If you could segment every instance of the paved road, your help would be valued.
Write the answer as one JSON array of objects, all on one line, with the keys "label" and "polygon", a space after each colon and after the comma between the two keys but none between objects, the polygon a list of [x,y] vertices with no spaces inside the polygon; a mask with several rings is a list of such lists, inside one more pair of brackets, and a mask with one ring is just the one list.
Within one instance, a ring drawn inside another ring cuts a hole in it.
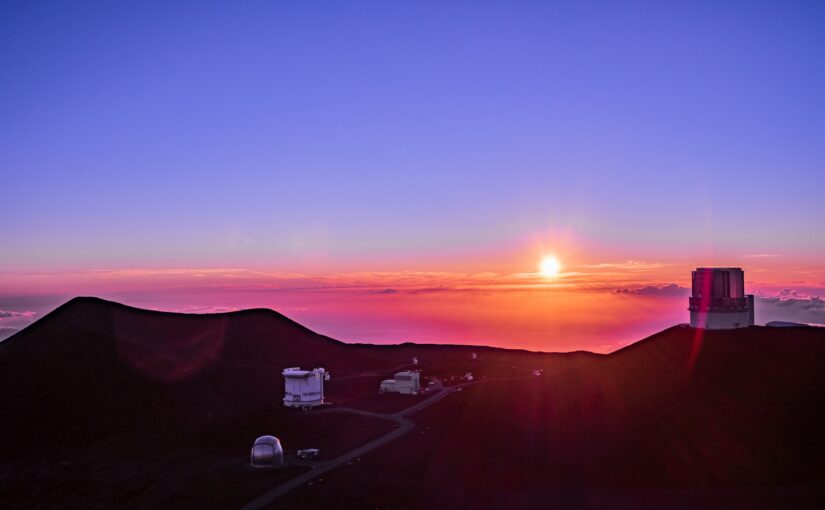
[{"label": "paved road", "polygon": [[241,510],[250,510],[263,508],[288,492],[318,477],[331,470],[341,466],[358,458],[370,451],[382,446],[406,434],[414,428],[416,424],[405,417],[431,405],[470,383],[444,388],[439,381],[434,388],[434,394],[412,406],[398,412],[385,414],[344,407],[318,411],[314,414],[343,412],[390,420],[397,423],[398,427],[386,434],[332,460],[319,462],[314,465],[313,469],[282,484],[244,506]]}]

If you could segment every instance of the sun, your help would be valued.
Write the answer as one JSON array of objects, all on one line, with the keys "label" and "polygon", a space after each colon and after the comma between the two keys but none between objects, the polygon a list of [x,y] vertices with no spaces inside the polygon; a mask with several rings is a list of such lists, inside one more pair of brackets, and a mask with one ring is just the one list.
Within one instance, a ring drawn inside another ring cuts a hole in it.
[{"label": "sun", "polygon": [[554,256],[547,256],[542,259],[540,266],[540,272],[545,276],[551,277],[558,275],[561,268],[561,264],[559,260]]}]

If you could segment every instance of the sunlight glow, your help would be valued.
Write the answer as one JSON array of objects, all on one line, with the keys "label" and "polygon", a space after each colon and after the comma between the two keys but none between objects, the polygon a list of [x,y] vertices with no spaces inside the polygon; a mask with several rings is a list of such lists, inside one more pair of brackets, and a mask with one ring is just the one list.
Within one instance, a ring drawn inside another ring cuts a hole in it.
[{"label": "sunlight glow", "polygon": [[561,268],[561,264],[559,260],[554,256],[547,256],[542,259],[540,266],[540,272],[545,276],[551,277],[558,275]]}]

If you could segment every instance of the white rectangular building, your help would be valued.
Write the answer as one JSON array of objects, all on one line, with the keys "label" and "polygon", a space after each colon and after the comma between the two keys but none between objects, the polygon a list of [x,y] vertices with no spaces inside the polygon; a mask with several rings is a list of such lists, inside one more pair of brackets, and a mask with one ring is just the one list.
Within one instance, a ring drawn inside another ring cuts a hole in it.
[{"label": "white rectangular building", "polygon": [[300,367],[293,367],[282,370],[285,382],[285,389],[283,402],[285,406],[291,407],[308,408],[324,404],[324,381],[330,380],[330,374],[323,368],[316,368],[312,370],[301,370]]},{"label": "white rectangular building", "polygon": [[420,390],[420,373],[416,371],[405,371],[394,374],[396,378],[382,381],[379,388],[379,393],[385,393],[394,392],[404,394],[417,394]]}]

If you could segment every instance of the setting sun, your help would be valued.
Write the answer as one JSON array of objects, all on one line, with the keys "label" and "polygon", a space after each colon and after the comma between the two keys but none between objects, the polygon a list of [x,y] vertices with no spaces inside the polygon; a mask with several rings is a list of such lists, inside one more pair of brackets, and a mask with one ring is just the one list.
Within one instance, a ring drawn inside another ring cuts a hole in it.
[{"label": "setting sun", "polygon": [[552,256],[548,256],[543,258],[540,264],[540,271],[543,275],[548,276],[556,276],[559,272],[561,268],[561,263],[556,257]]}]

